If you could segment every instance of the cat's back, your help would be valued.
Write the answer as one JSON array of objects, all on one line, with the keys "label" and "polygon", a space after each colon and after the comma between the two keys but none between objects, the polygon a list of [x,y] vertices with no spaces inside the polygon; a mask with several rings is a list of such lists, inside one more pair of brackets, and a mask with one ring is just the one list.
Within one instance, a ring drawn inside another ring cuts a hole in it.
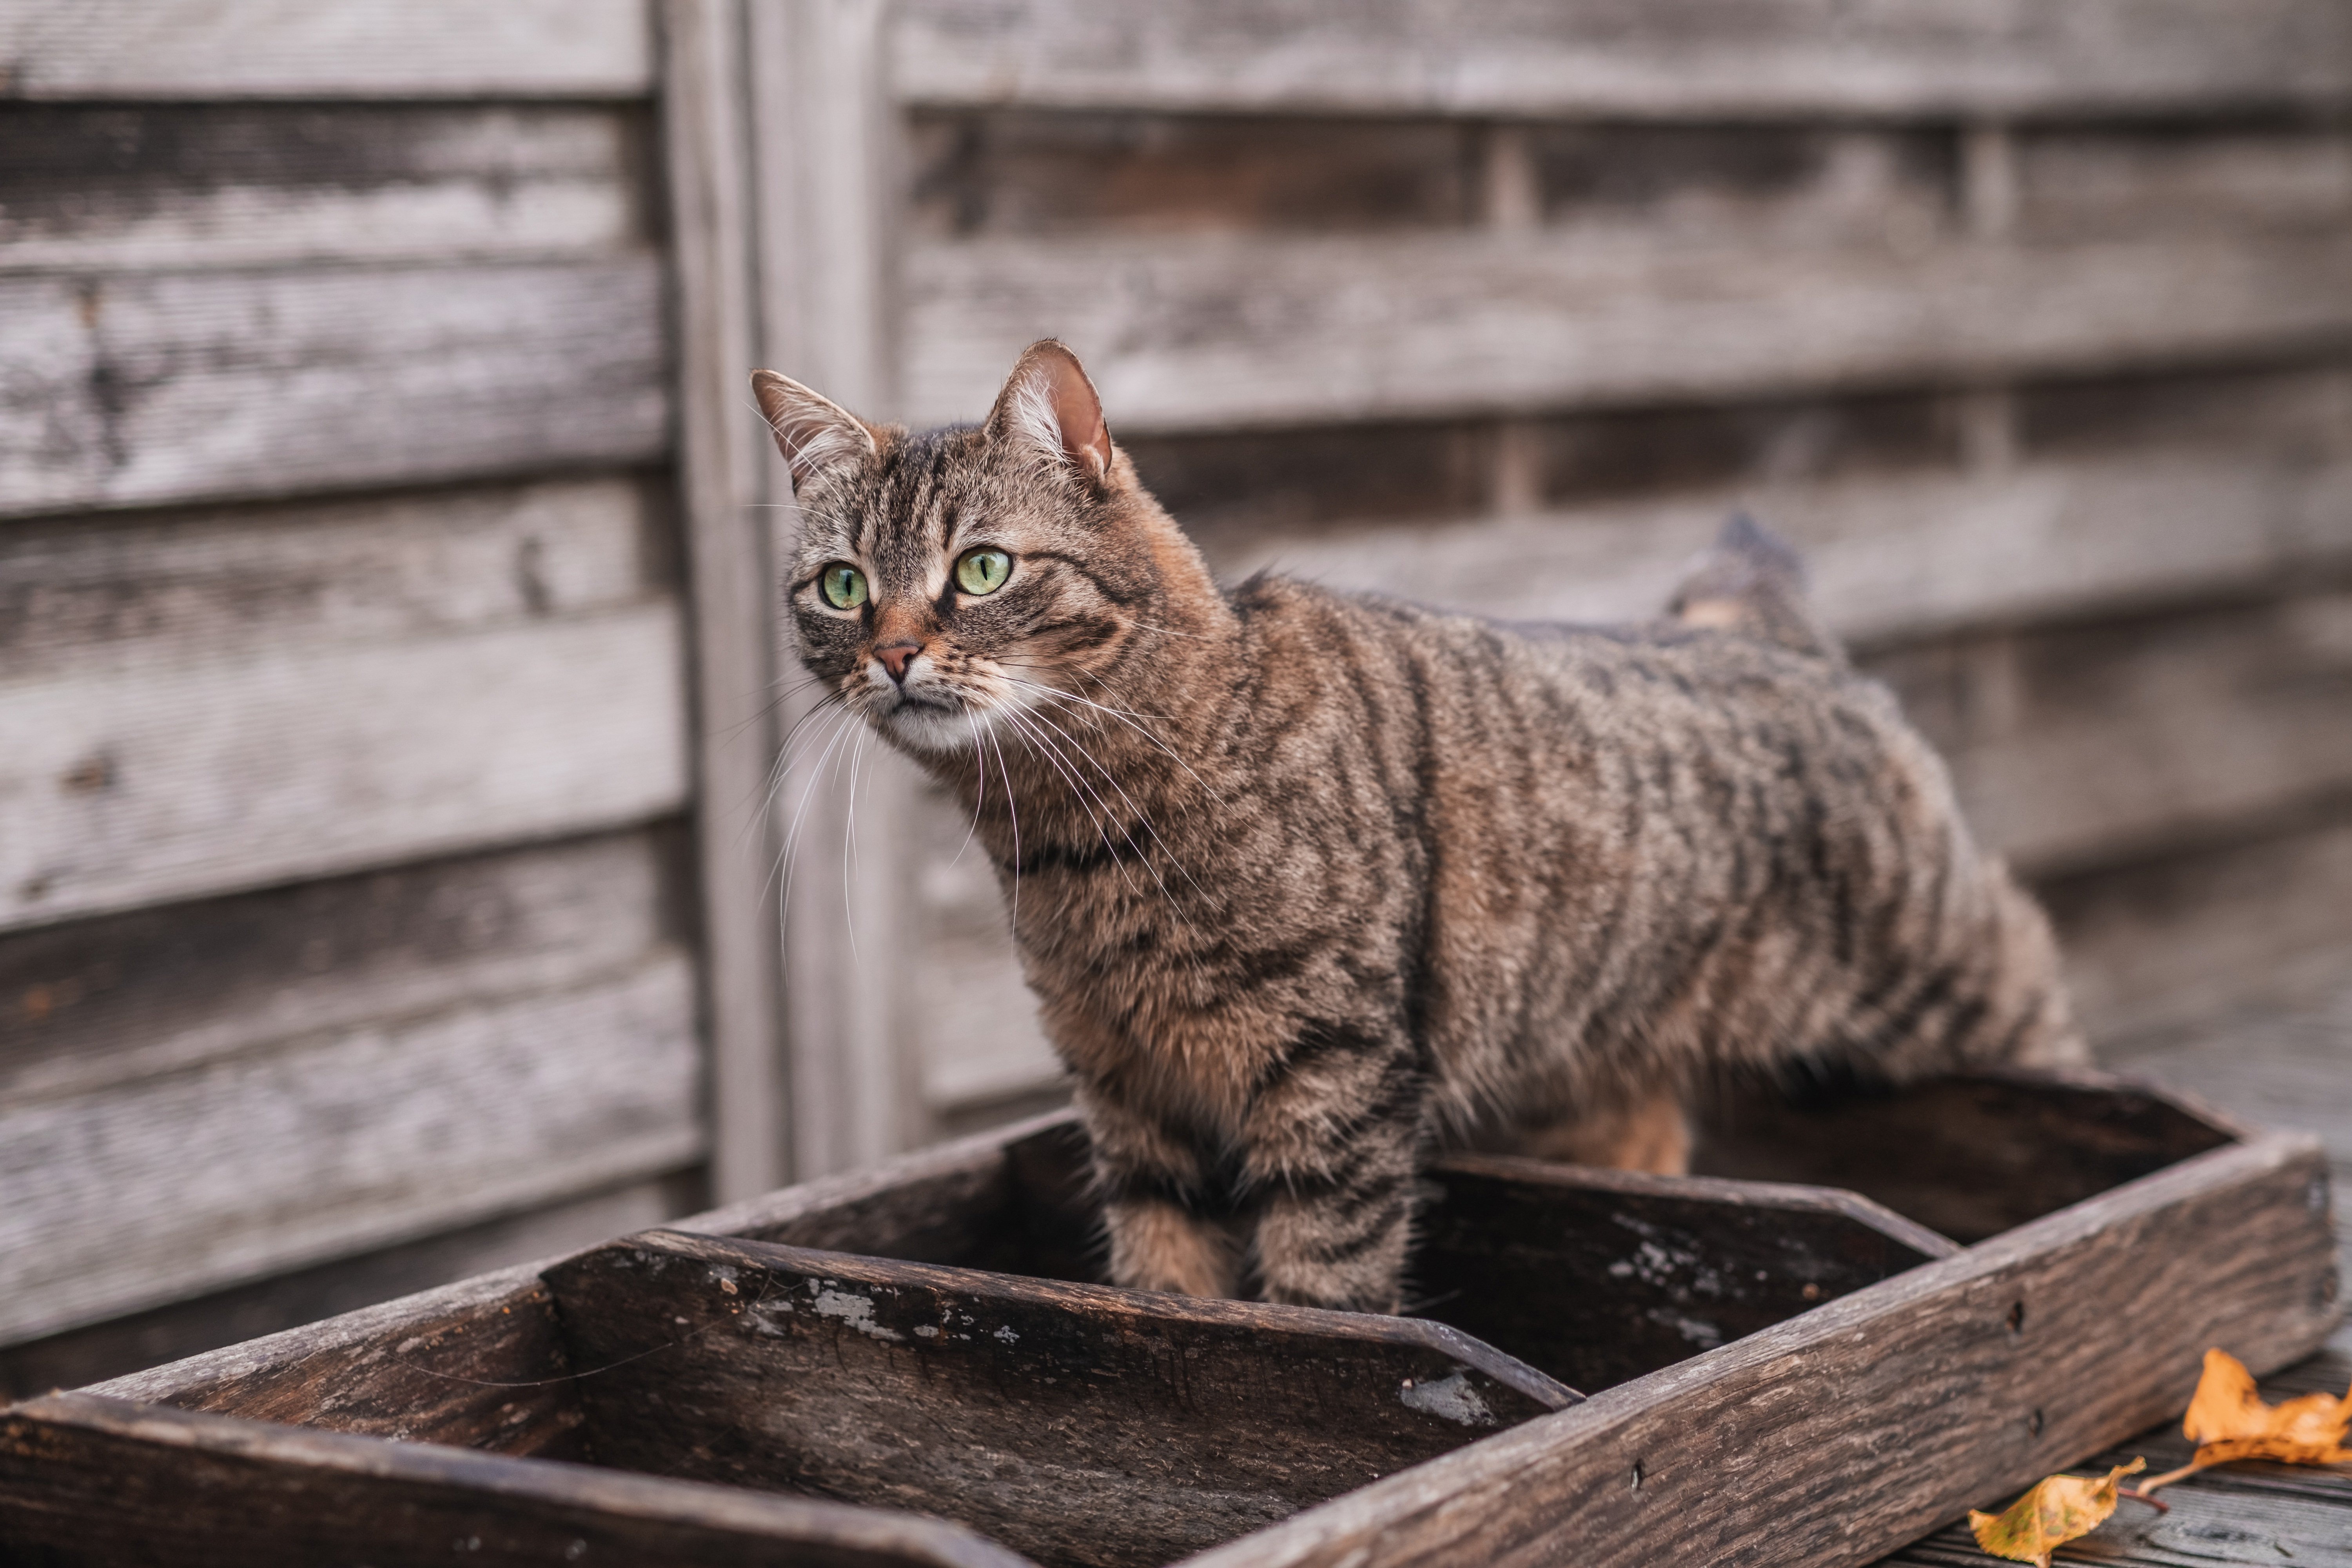
[{"label": "cat's back", "polygon": [[1734,628],[1693,626],[1672,620],[1612,624],[1506,620],[1372,593],[1347,593],[1268,577],[1247,585],[1243,598],[1260,625],[1284,626],[1270,640],[1289,645],[1260,665],[1295,691],[1283,707],[1310,708],[1318,693],[1331,699],[1339,722],[1391,732],[1388,742],[1437,747],[1437,763],[1473,763],[1490,774],[1509,773],[1512,756],[1575,773],[1607,757],[1654,774],[1678,761],[1749,759],[1780,769],[1803,758],[1843,771],[1882,763],[1911,770],[1932,759],[1883,685],[1855,671],[1834,647],[1794,647]]},{"label": "cat's back", "polygon": [[1964,1060],[2054,1058],[2073,1047],[2045,924],[1997,864],[1976,851],[1942,764],[1883,685],[1853,670],[1834,647],[1794,647],[1735,627],[1515,623],[1291,584],[1286,606],[1328,651],[1320,686],[1394,785],[1395,821],[1413,823],[1426,847],[1426,916],[1461,999],[1434,1022],[1441,1057],[1545,1060],[1541,1041],[1580,1037],[1605,1054],[1671,1038],[1703,1055],[1726,1039],[1863,1054],[1912,1068]]}]

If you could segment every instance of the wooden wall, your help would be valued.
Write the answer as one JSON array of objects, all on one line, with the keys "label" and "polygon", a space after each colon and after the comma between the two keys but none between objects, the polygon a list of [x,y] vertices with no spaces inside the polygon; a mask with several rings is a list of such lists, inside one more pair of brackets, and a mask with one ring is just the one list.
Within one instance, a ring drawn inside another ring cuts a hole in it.
[{"label": "wooden wall", "polygon": [[[2352,944],[2352,11],[2316,0],[2073,0],[2031,7],[1700,0],[1636,5],[1081,5],[1075,0],[908,0],[877,26],[888,142],[887,255],[887,411],[922,423],[979,416],[1022,343],[1051,332],[1076,345],[1102,389],[1113,434],[1227,574],[1267,567],[1512,616],[1647,615],[1729,509],[1748,506],[1806,548],[1824,608],[1949,755],[1974,821],[2047,895],[2070,942],[2083,1008],[2106,1048],[2343,973]],[[865,977],[848,1001],[900,1055],[907,1140],[1049,1096],[1053,1070],[1010,963],[992,883],[939,802],[896,844],[874,827],[895,797],[868,761],[856,857],[828,840],[830,882],[848,861],[875,907],[915,897],[926,916],[914,987],[895,998],[845,945],[824,964]],[[825,970],[801,965],[799,1005]]]},{"label": "wooden wall", "polygon": [[2049,896],[2095,1031],[2116,1052],[2338,983],[2352,938],[2352,13],[2336,0],[1576,0],[1576,4],[1009,0],[18,1],[0,7],[0,1390],[75,1383],[887,1153],[1058,1094],[986,872],[948,807],[874,747],[774,751],[806,703],[774,661],[767,561],[790,516],[742,374],[768,363],[880,417],[975,418],[1031,337],[1065,336],[1097,374],[1116,437],[1227,574],[1267,566],[1509,616],[1644,616],[1729,508],[1747,505],[1808,549],[1826,609],[1948,753],[1977,823]]},{"label": "wooden wall", "polygon": [[72,1381],[656,1220],[705,1197],[707,1152],[687,570],[671,426],[676,400],[654,19],[640,0],[383,5],[24,1],[0,8],[0,1392]]}]

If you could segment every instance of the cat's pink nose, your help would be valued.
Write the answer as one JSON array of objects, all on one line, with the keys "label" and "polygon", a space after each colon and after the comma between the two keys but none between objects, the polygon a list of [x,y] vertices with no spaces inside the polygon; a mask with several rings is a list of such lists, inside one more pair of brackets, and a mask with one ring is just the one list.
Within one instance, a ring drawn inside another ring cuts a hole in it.
[{"label": "cat's pink nose", "polygon": [[880,661],[894,682],[903,684],[908,665],[923,651],[924,645],[919,641],[903,640],[877,647],[874,656]]}]

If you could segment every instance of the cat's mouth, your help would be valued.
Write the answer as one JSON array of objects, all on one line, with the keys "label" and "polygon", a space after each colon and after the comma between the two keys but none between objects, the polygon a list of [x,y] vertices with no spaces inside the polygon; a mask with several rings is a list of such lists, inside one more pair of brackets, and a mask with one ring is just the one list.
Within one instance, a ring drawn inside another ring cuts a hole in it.
[{"label": "cat's mouth", "polygon": [[987,729],[988,704],[975,696],[960,690],[926,686],[918,689],[900,689],[867,704],[867,721],[906,743],[923,751],[944,751],[972,746],[978,731]]}]

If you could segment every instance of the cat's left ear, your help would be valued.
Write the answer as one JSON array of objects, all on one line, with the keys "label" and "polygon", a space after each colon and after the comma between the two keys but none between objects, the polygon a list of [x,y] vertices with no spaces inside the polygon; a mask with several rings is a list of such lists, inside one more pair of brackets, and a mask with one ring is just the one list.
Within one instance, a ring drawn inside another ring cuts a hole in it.
[{"label": "cat's left ear", "polygon": [[1048,339],[1034,343],[1024,353],[1000,395],[986,426],[992,439],[1013,444],[1049,464],[1072,468],[1092,485],[1103,485],[1112,462],[1112,447],[1096,390],[1075,354],[1061,342]]}]

